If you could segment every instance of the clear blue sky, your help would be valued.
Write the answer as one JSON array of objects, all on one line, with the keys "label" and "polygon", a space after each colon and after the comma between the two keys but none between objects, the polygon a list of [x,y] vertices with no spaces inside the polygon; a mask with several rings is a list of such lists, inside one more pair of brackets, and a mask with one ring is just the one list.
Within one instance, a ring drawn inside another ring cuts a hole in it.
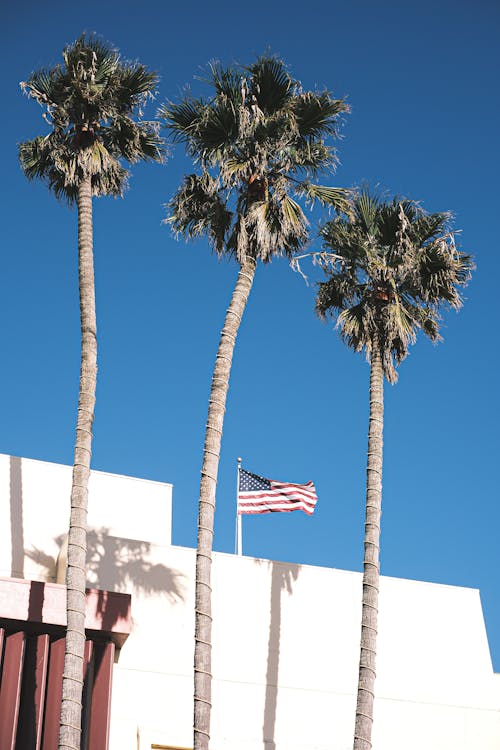
[{"label": "clear blue sky", "polygon": [[[17,165],[16,143],[46,130],[37,105],[22,96],[18,84],[34,69],[58,62],[63,46],[84,31],[95,31],[117,46],[125,57],[137,58],[161,74],[158,102],[175,96],[188,83],[211,58],[247,63],[268,48],[281,55],[305,87],[325,86],[349,100],[353,112],[345,120],[334,184],[350,186],[364,181],[421,201],[428,210],[453,210],[462,249],[475,254],[478,267],[462,313],[444,316],[444,343],[436,347],[421,341],[401,368],[399,384],[387,387],[382,546],[383,574],[480,588],[495,668],[500,672],[500,502],[496,474],[499,452],[498,340],[499,318],[496,298],[500,267],[497,225],[500,115],[498,89],[500,8],[494,0],[429,2],[262,2],[134,2],[38,3],[28,0],[19,10],[10,2],[3,12],[2,77],[3,256],[0,294],[2,337],[0,452],[71,464],[79,363],[75,212],[58,203],[42,184],[28,184]],[[137,166],[125,199],[95,202],[95,242],[100,353],[93,467],[99,469],[174,483],[174,542],[194,547],[200,463],[211,371],[220,330],[236,273],[234,264],[216,261],[203,240],[189,246],[173,240],[163,223],[164,205],[189,166],[179,149],[164,166]],[[319,323],[313,312],[313,291],[281,261],[259,269],[240,334],[233,368],[220,471],[215,549],[233,551],[236,456],[244,456],[244,467],[268,477],[290,481],[315,480],[320,500],[315,516],[279,514],[244,519],[244,548],[247,555],[361,570],[369,369],[363,358],[343,348],[331,326]]]}]

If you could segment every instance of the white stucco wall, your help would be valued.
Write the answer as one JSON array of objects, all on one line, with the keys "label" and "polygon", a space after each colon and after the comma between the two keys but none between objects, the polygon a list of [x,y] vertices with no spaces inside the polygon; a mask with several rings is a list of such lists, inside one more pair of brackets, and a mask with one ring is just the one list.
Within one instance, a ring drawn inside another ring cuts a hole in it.
[{"label": "white stucco wall", "polygon": [[[211,748],[221,750],[350,750],[352,744],[361,608],[361,574],[351,572],[219,554],[214,556],[213,713]],[[110,750],[138,750],[151,750],[152,745],[192,747],[192,679],[194,611],[194,550],[170,546],[171,486],[97,473],[92,478],[90,521],[99,532],[92,538],[89,582],[95,586],[132,592],[133,630],[115,665]],[[383,577],[381,583],[374,737],[374,750],[497,750],[500,746],[500,676],[493,673],[478,590]],[[33,555],[34,548],[54,559],[58,552],[54,539],[66,529],[70,469],[22,459],[23,546],[27,550],[22,565],[25,577],[46,578],[50,567],[43,555]],[[10,566],[20,552],[12,553],[11,530],[20,530],[19,512],[9,498],[17,493],[19,467],[0,455],[0,575],[12,575]]]},{"label": "white stucco wall", "polygon": [[[0,576],[54,579],[56,558],[59,552],[62,537],[68,532],[72,467],[58,464],[0,454]],[[113,577],[112,569],[118,553],[119,542],[102,544],[107,537],[141,540],[141,544],[135,544],[136,553],[140,554],[151,544],[169,544],[171,540],[172,485],[92,470],[89,485],[89,504],[88,515],[90,566],[95,572],[88,580],[94,584],[98,577],[108,580]]]},{"label": "white stucco wall", "polygon": [[[352,572],[214,554],[214,664],[212,747],[217,750],[271,750],[350,750],[352,744],[361,606],[361,575]],[[381,583],[374,750],[497,750],[500,745],[500,684],[493,674],[478,590],[386,578]],[[194,589],[193,585],[194,551],[172,547],[152,551],[178,584],[170,595],[147,600],[138,590],[134,597],[135,642],[130,638],[115,671],[112,750],[135,750],[132,731],[138,726],[142,742],[139,748],[150,750],[152,744],[191,747],[192,667]],[[156,639],[144,637],[155,621]],[[144,691],[148,698],[142,702],[135,698]]]}]

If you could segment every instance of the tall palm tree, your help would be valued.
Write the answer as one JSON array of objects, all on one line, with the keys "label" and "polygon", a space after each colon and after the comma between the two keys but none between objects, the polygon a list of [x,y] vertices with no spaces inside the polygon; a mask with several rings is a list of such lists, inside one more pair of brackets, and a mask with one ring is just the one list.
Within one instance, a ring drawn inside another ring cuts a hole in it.
[{"label": "tall palm tree", "polygon": [[320,171],[333,168],[336,162],[335,151],[325,140],[336,135],[339,115],[348,110],[345,101],[335,98],[327,91],[317,92],[305,91],[291,76],[280,59],[264,55],[246,68],[224,67],[215,63],[209,66],[208,81],[212,91],[207,99],[197,99],[187,94],[177,103],[167,103],[160,111],[173,140],[185,143],[188,153],[199,166],[198,173],[188,175],[168,205],[169,220],[175,232],[189,238],[205,235],[217,254],[234,257],[240,267],[221,335],[212,378],[200,484],[196,570],[196,608],[194,678],[194,750],[207,750],[210,736],[211,688],[211,568],[216,488],[223,423],[232,360],[236,337],[254,277],[257,261],[267,263],[276,255],[292,256],[307,241],[307,220],[296,197],[319,201],[345,212],[349,207],[349,191],[316,185],[310,182]]},{"label": "tall palm tree", "polygon": [[453,235],[448,228],[450,216],[446,213],[426,214],[414,201],[395,199],[390,202],[382,202],[365,191],[354,201],[354,215],[351,220],[339,219],[326,223],[321,232],[326,251],[332,253],[327,271],[328,280],[320,284],[315,308],[322,319],[328,314],[337,318],[337,326],[345,343],[357,352],[364,351],[370,363],[370,400],[367,468],[361,639],[354,741],[354,750],[368,750],[371,746],[374,695],[379,581],[380,526],[382,491],[383,407],[383,377],[393,384],[397,379],[396,367],[407,355],[410,344],[414,343],[420,330],[434,342],[439,341],[439,309],[443,304],[458,309],[462,303],[458,288],[467,283],[473,266],[471,258],[456,249]]},{"label": "tall palm tree", "polygon": [[162,143],[155,123],[141,120],[141,107],[154,94],[158,76],[140,64],[123,62],[116,50],[91,37],[83,36],[63,50],[63,65],[35,72],[20,86],[45,109],[43,116],[50,126],[49,134],[22,143],[19,148],[20,163],[27,177],[42,179],[57,197],[77,206],[80,310],[81,318],[81,362],[67,558],[67,629],[62,694],[59,748],[80,748],[81,707],[85,634],[85,568],[88,492],[97,367],[97,352],[93,252],[92,196],[121,195],[126,184],[127,172],[121,159],[132,163],[142,159],[162,160]]}]

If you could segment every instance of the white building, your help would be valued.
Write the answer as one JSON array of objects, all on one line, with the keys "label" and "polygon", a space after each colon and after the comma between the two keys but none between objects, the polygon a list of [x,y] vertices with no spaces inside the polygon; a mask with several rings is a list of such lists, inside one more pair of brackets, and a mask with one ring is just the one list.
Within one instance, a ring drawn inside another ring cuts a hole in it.
[{"label": "white building", "polygon": [[[361,613],[361,573],[218,554],[214,555],[213,711],[211,747],[215,750],[348,750],[352,747]],[[171,545],[171,485],[97,472],[92,472],[89,507],[89,587],[131,594],[131,622],[121,597],[121,613],[104,628],[115,645],[109,750],[150,750],[154,748],[188,748],[192,746],[192,677],[194,614],[194,550]],[[381,584],[373,750],[492,750],[500,749],[500,676],[493,672],[478,590],[383,577]],[[0,455],[0,575],[5,579],[54,582],[61,543],[68,525],[71,467]],[[28,613],[32,597],[20,593],[11,605],[3,599],[0,585],[0,629],[8,617],[19,620],[23,606]],[[64,595],[64,587],[47,585],[39,619],[49,622],[48,601]],[[102,617],[103,607],[89,601],[89,619]],[[89,622],[89,628],[96,634],[100,626]],[[88,750],[105,750],[102,745],[91,745]]]}]

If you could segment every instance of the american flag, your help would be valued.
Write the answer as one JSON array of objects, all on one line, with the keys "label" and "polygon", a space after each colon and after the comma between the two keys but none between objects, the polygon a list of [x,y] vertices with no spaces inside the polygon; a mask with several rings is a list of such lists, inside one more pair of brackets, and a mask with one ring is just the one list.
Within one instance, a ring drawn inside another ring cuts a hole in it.
[{"label": "american flag", "polygon": [[272,512],[290,512],[296,510],[302,510],[309,515],[313,513],[317,500],[316,490],[312,480],[305,484],[286,483],[268,479],[241,469],[239,473],[238,504],[238,514],[262,514]]}]

